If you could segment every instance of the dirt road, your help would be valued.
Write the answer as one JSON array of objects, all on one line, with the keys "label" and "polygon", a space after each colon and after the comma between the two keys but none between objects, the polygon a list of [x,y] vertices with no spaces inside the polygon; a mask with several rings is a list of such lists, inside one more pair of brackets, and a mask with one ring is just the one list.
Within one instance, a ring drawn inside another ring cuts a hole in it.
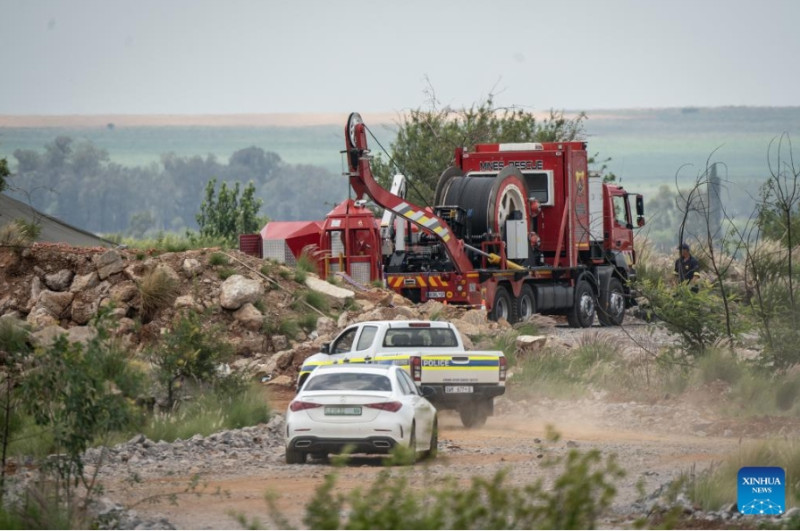
[{"label": "dirt road", "polygon": [[[488,477],[505,468],[509,470],[509,483],[524,485],[542,476],[546,481],[557,471],[542,465],[547,458],[565,454],[569,448],[598,449],[605,455],[614,454],[627,474],[617,485],[618,491],[609,522],[623,523],[632,510],[631,506],[640,496],[639,483],[648,494],[684,471],[707,466],[740,446],[740,438],[729,428],[725,437],[711,435],[713,420],[683,404],[651,405],[632,403],[612,403],[597,399],[566,401],[547,399],[534,402],[500,400],[497,414],[481,429],[468,430],[462,427],[456,415],[445,412],[440,415],[440,455],[435,461],[416,465],[412,471],[413,483],[421,487],[434,484],[446,476],[453,476],[464,482],[477,475]],[[276,446],[257,467],[238,464],[236,460],[222,459],[203,470],[203,480],[208,482],[200,496],[180,494],[175,507],[165,502],[135,507],[143,517],[164,516],[178,528],[240,528],[232,513],[241,513],[267,527],[303,527],[304,508],[326,476],[336,470],[328,461],[313,461],[303,465],[285,465],[281,446]],[[157,473],[161,463],[148,472],[145,481],[132,487],[112,478],[106,481],[108,497],[134,502],[157,494],[182,493],[189,483],[191,474]],[[382,469],[378,458],[360,458],[336,471],[340,488],[367,487]],[[275,493],[277,507],[288,521],[282,525],[271,520],[264,497],[267,492]],[[272,395],[275,411],[283,410],[290,391]],[[544,437],[549,425],[562,435],[558,442],[547,442]]]}]

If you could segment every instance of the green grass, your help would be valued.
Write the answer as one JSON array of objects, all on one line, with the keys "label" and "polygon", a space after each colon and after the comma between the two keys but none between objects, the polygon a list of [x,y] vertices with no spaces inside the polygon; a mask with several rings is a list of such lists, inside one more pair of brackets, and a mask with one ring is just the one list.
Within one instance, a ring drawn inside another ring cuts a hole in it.
[{"label": "green grass", "polygon": [[723,461],[704,473],[699,474],[683,473],[683,480],[687,483],[689,497],[705,510],[718,510],[737,501],[737,476],[740,468],[746,466],[774,466],[783,468],[786,474],[786,507],[800,505],[800,443],[795,440],[767,440],[741,446],[737,452],[726,457]]},{"label": "green grass", "polygon": [[314,312],[310,312],[304,314],[299,318],[298,323],[301,328],[306,331],[312,331],[316,329],[318,319],[320,316]]},{"label": "green grass", "polygon": [[301,327],[297,320],[292,318],[282,319],[278,326],[278,331],[280,334],[292,339],[296,338],[301,331]]},{"label": "green grass", "polygon": [[[631,384],[638,378],[638,368],[635,362],[627,362],[622,355],[622,345],[609,334],[585,332],[574,349],[568,350],[558,347],[547,346],[522,360],[517,360],[515,356],[510,358],[514,375],[510,382],[514,393],[523,395],[531,394],[551,396],[561,398],[585,396],[591,388],[602,389],[618,392],[620,388],[629,389]],[[499,338],[495,344],[496,348],[512,343],[511,335],[507,333]]]},{"label": "green grass", "polygon": [[222,280],[225,280],[230,277],[236,274],[238,272],[234,269],[229,267],[224,267],[220,269],[219,269],[217,273],[218,277]]},{"label": "green grass", "polygon": [[315,308],[323,312],[328,312],[330,309],[330,304],[328,298],[324,294],[314,291],[308,291],[303,294],[303,299],[306,303]]},{"label": "green grass", "polygon": [[224,253],[218,252],[213,252],[209,257],[209,265],[214,266],[225,266],[229,265],[230,261],[228,257]]},{"label": "green grass", "polygon": [[129,237],[125,237],[121,238],[121,243],[132,249],[151,251],[168,252],[183,252],[188,250],[199,249],[214,247],[227,247],[227,243],[223,239],[202,237],[196,234],[192,234],[188,236],[169,232],[161,232],[154,237],[137,239]]},{"label": "green grass", "polygon": [[243,394],[235,399],[223,399],[213,393],[206,393],[195,402],[184,403],[177,412],[166,414],[156,414],[144,425],[143,432],[149,439],[156,441],[163,440],[169,442],[179,439],[187,439],[197,434],[204,436],[223,430],[255,425],[267,421],[269,417],[269,409],[258,386],[253,385]]}]

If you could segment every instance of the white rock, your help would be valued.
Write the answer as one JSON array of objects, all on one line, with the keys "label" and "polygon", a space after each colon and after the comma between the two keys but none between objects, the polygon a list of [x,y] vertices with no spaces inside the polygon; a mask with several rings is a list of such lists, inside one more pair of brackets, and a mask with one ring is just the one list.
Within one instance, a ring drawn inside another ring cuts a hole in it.
[{"label": "white rock", "polygon": [[353,291],[333,285],[328,282],[318,278],[312,275],[308,275],[305,282],[307,287],[313,290],[324,294],[333,299],[339,306],[343,306],[348,298],[352,298],[356,295]]},{"label": "white rock", "polygon": [[334,334],[337,330],[337,324],[334,320],[326,316],[322,316],[317,319],[316,326],[316,330],[318,333],[318,335],[327,335]]},{"label": "white rock", "polygon": [[545,347],[547,340],[547,336],[541,335],[534,336],[532,335],[521,335],[516,338],[516,345],[518,349],[529,350],[539,350]]},{"label": "white rock", "polygon": [[56,340],[59,336],[67,334],[67,330],[57,325],[50,325],[44,327],[40,330],[31,334],[31,338],[35,344],[45,348],[50,347]]},{"label": "white rock", "polygon": [[94,262],[100,279],[105,279],[112,275],[123,271],[124,267],[124,262],[118,252],[114,250],[110,250],[94,258]]},{"label": "white rock", "polygon": [[236,310],[248,303],[254,303],[263,295],[264,291],[261,281],[248,279],[240,275],[233,275],[225,280],[221,286],[220,295],[220,303],[222,307],[231,310]]},{"label": "white rock", "polygon": [[49,289],[59,292],[67,290],[71,283],[75,273],[68,269],[63,269],[57,272],[45,275],[44,281]]},{"label": "white rock", "polygon": [[240,308],[234,312],[233,317],[238,321],[246,328],[253,330],[258,330],[262,327],[264,318],[263,314],[251,303],[246,303]]},{"label": "white rock", "polygon": [[98,285],[99,281],[99,277],[96,272],[92,272],[85,275],[78,275],[73,278],[70,288],[70,291],[74,293],[90,289]]},{"label": "white rock", "polygon": [[186,277],[191,278],[198,275],[202,272],[203,268],[201,262],[196,259],[192,258],[188,258],[183,261],[181,268]]}]

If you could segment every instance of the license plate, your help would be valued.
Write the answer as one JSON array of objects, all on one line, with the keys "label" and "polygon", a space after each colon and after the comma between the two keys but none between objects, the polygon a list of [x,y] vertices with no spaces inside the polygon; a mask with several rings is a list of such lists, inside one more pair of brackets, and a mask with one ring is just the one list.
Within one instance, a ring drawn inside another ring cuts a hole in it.
[{"label": "license plate", "polygon": [[429,291],[428,294],[428,298],[445,298],[445,292],[443,291]]},{"label": "license plate", "polygon": [[354,406],[352,407],[325,407],[324,412],[325,415],[336,416],[357,416],[362,414],[362,408],[359,406]]},{"label": "license plate", "polygon": [[445,393],[473,393],[473,386],[445,386]]}]

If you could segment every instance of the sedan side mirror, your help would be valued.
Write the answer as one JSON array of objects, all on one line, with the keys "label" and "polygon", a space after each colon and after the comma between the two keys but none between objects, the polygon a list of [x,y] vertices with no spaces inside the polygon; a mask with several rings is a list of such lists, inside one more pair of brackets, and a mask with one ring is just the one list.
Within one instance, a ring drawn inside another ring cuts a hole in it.
[{"label": "sedan side mirror", "polygon": [[320,352],[324,354],[330,354],[330,343],[323,343],[320,349]]}]

